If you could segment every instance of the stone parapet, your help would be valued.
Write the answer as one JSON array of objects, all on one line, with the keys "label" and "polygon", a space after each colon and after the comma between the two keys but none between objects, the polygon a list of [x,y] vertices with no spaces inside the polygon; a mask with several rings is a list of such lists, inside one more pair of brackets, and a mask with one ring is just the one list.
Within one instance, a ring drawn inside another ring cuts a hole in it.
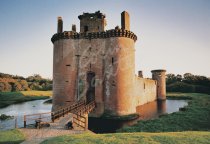
[{"label": "stone parapet", "polygon": [[125,37],[133,39],[135,41],[137,40],[137,36],[132,32],[128,30],[120,29],[111,29],[113,30],[108,30],[103,32],[99,32],[83,33],[79,33],[71,31],[65,31],[62,33],[58,33],[54,34],[52,38],[51,39],[52,43],[53,43],[58,40],[63,39],[96,39],[100,38],[99,39],[114,37]]}]

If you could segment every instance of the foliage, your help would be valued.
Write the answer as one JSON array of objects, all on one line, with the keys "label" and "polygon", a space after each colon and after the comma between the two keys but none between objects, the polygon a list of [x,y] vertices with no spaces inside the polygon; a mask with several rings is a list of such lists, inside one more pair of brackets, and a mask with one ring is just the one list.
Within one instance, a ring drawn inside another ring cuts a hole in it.
[{"label": "foliage", "polygon": [[210,139],[210,132],[174,132],[172,133],[123,133],[103,134],[96,134],[84,133],[86,134],[69,135],[61,136],[49,139],[41,143],[44,144],[61,144],[65,143],[72,144],[141,144],[139,143],[148,144],[158,143],[181,144],[186,143],[195,144],[199,143],[200,144],[204,144],[209,143]]},{"label": "foliage", "polygon": [[52,96],[52,91],[21,91],[19,92],[0,92],[0,108],[5,107],[12,104],[24,102],[29,101],[42,99],[46,99],[50,97],[48,96]]},{"label": "foliage", "polygon": [[205,93],[210,94],[210,79],[204,76],[194,75],[190,73],[185,73],[183,76],[183,78],[181,75],[167,74],[166,76],[166,80],[167,86],[166,88],[168,92],[183,92],[200,93]]},{"label": "foliage", "polygon": [[37,90],[41,90],[43,91],[48,90],[52,90],[52,80],[42,78],[40,75],[36,74],[32,75],[34,76],[30,76],[26,78],[25,78],[21,76],[17,76],[1,73],[0,74],[0,92],[4,92],[19,91]]},{"label": "foliage", "polygon": [[4,115],[6,114],[1,114],[0,116],[0,120],[6,120],[14,118],[14,116]]},{"label": "foliage", "polygon": [[138,123],[134,125],[129,127],[125,127],[119,130],[119,132],[143,132],[141,131],[148,132],[165,132],[186,131],[209,131],[210,129],[210,122],[209,124],[210,118],[210,95],[205,94],[191,93],[170,93],[166,95],[171,99],[175,98],[176,99],[186,99],[186,97],[191,97],[189,98],[193,100],[189,100],[188,104],[189,105],[185,107],[185,111],[181,111],[166,115],[164,115],[156,119],[144,121],[138,121]]},{"label": "foliage", "polygon": [[25,137],[24,136],[19,130],[15,129],[14,130],[2,131],[0,131],[0,143],[9,144],[18,144],[24,141]]}]

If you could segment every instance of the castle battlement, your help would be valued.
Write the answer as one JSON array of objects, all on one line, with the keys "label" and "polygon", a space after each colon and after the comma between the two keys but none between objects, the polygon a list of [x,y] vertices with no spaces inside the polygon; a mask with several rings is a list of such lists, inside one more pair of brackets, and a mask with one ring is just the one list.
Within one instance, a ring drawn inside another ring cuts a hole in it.
[{"label": "castle battlement", "polygon": [[101,39],[113,37],[126,37],[134,40],[135,41],[137,40],[137,36],[131,31],[123,29],[111,29],[113,30],[108,30],[104,32],[97,32],[83,33],[79,33],[71,31],[65,31],[61,33],[57,33],[52,36],[51,40],[53,43],[58,40],[63,39],[94,39],[101,38]]}]

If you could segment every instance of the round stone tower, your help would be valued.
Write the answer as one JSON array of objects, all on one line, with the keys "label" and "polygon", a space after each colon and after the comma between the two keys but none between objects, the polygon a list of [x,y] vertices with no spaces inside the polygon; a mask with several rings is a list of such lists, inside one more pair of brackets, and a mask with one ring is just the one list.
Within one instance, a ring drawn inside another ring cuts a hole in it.
[{"label": "round stone tower", "polygon": [[166,70],[160,69],[158,70],[154,70],[150,71],[152,72],[152,79],[157,81],[157,99],[160,100],[165,100],[166,98],[166,80],[165,76]]}]

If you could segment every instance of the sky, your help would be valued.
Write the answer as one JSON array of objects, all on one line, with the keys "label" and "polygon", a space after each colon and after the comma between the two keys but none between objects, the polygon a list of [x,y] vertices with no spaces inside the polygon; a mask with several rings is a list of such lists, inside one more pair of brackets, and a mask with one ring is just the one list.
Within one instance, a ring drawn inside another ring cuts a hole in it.
[{"label": "sky", "polygon": [[62,15],[64,23],[64,31],[70,31],[72,23],[76,25],[79,32],[79,21],[78,16],[84,12],[88,12],[93,13],[99,10],[106,15],[107,25],[105,30],[112,29],[116,26],[121,26],[121,12],[125,10],[130,14],[130,24],[131,30],[137,35],[138,39],[135,44],[136,51],[135,56],[136,74],[138,70],[142,70],[145,77],[151,77],[151,70],[156,69],[166,69],[168,73],[180,74],[189,73],[210,77],[210,0],[122,0],[97,0],[79,0],[75,1],[67,0],[0,0],[0,72],[23,76],[26,77],[35,74],[39,74],[46,78],[52,78],[53,58],[53,45],[50,39],[57,30],[57,17]]}]

